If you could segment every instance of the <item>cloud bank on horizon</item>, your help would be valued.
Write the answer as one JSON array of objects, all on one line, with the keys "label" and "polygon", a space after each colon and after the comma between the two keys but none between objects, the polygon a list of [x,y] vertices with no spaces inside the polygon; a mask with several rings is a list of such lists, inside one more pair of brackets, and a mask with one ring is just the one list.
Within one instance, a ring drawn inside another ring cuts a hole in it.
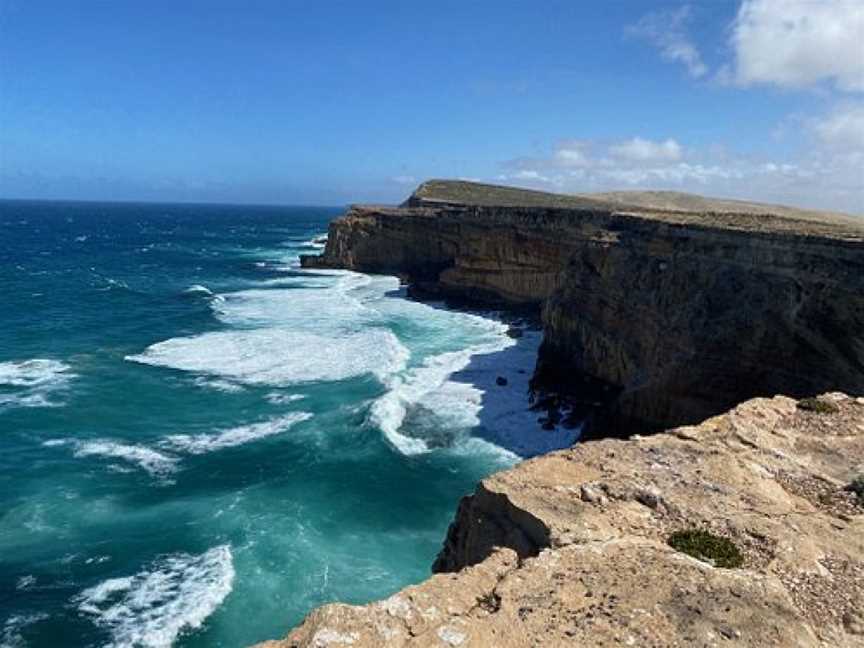
[{"label": "cloud bank on horizon", "polygon": [[110,12],[94,4],[0,2],[0,197],[23,198],[321,204],[401,201],[416,184],[430,177],[466,178],[560,192],[661,189],[864,213],[864,0],[734,0],[689,3],[685,0],[637,0],[601,3],[442,0],[434,5],[383,0],[367,3],[261,0],[257,3],[155,0],[145,3],[113,3]]},{"label": "cloud bank on horizon", "polygon": [[686,30],[694,15],[690,6],[647,14],[625,29],[626,36],[642,40],[654,47],[665,62],[682,65],[691,78],[731,88],[757,91],[767,88],[822,94],[831,108],[818,114],[788,115],[785,123],[778,124],[773,136],[780,139],[792,127],[806,145],[796,155],[776,156],[746,154],[736,151],[735,146],[685,147],[674,138],[654,141],[637,136],[610,141],[561,139],[545,157],[519,157],[503,162],[504,170],[495,180],[564,192],[621,189],[666,189],[845,210],[864,214],[864,2],[853,0],[743,0],[729,29],[728,47],[731,59],[712,71],[704,62],[698,46]]}]

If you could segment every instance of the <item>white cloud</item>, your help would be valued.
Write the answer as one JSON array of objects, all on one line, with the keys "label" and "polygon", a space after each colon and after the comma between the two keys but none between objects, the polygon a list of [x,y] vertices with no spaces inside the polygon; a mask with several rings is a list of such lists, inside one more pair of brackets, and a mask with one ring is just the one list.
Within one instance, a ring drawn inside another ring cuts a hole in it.
[{"label": "white cloud", "polygon": [[789,87],[804,87],[827,81],[833,82],[839,90],[864,92],[864,2],[857,0],[744,0],[733,24],[731,42],[735,55],[734,80],[743,85],[763,83]]},{"label": "white cloud", "polygon": [[[584,192],[629,189],[676,190],[717,196],[802,205],[818,208],[864,213],[864,146],[847,146],[861,116],[857,107],[850,107],[848,111],[832,113],[811,125],[815,140],[805,152],[793,158],[781,159],[735,155],[722,148],[710,147],[704,150],[683,149],[674,139],[655,141],[640,137],[609,143],[580,140],[575,148],[572,140],[562,140],[547,157],[520,158],[504,163],[506,171],[497,177],[497,181],[533,188],[567,192]],[[578,165],[574,165],[570,151],[578,151]]]},{"label": "white cloud", "polygon": [[[734,155],[721,150],[683,150],[673,138],[661,143],[637,138],[608,146],[580,161],[581,178],[559,164],[560,151],[545,160],[521,160],[521,171],[539,163],[546,175],[573,192],[615,188],[638,188],[692,190],[703,193],[797,204],[864,213],[864,102],[849,95],[864,92],[864,0],[741,0],[736,16],[728,28],[732,59],[720,69],[717,79],[745,87],[764,85],[825,91],[834,108],[820,116],[791,115],[786,119],[796,125],[794,137],[785,137],[787,146],[797,139],[798,151],[781,155]],[[688,6],[675,11],[649,14],[625,31],[628,35],[644,38],[656,45],[664,59],[685,64],[694,78],[707,74],[707,68],[685,29],[690,16]],[[597,151],[601,148],[596,144],[579,149]]]},{"label": "white cloud", "polygon": [[391,181],[397,184],[404,185],[412,185],[417,184],[417,180],[415,176],[409,175],[397,175],[399,176],[392,177]]},{"label": "white cloud", "polygon": [[708,67],[704,63],[698,50],[689,37],[686,31],[686,25],[690,18],[690,7],[685,5],[675,11],[665,11],[648,14],[626,29],[626,34],[646,40],[658,48],[663,59],[672,62],[679,62],[685,66],[692,77],[697,78],[704,76],[708,71]]},{"label": "white cloud", "polygon": [[564,166],[575,167],[581,167],[591,163],[587,153],[588,143],[576,140],[567,140],[560,143],[555,152],[555,157],[557,162]]},{"label": "white cloud", "polygon": [[634,137],[630,140],[614,145],[609,148],[611,155],[617,158],[636,161],[675,161],[681,159],[681,147],[674,139],[668,139],[662,142],[656,142],[638,137]]},{"label": "white cloud", "polygon": [[521,169],[509,174],[498,176],[498,180],[513,180],[535,182],[547,185],[560,185],[561,183],[560,179],[544,175],[537,171],[532,169]]},{"label": "white cloud", "polygon": [[846,151],[855,150],[864,151],[864,103],[842,105],[823,118],[812,120],[811,125],[816,135],[823,144],[839,151]]}]

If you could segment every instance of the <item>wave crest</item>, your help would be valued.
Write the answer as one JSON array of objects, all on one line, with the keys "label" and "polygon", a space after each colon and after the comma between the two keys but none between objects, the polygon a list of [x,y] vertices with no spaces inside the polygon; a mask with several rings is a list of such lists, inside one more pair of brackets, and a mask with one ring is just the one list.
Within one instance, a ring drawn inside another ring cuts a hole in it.
[{"label": "wave crest", "polygon": [[246,443],[282,433],[286,431],[298,423],[312,418],[312,414],[305,412],[297,412],[266,421],[232,428],[213,434],[187,435],[170,435],[162,443],[169,448],[183,451],[194,455],[207,453],[215,450],[242,445]]},{"label": "wave crest", "polygon": [[126,444],[109,439],[97,439],[84,441],[69,439],[54,439],[42,443],[47,447],[70,445],[74,447],[74,456],[78,458],[91,457],[105,457],[111,459],[118,459],[132,464],[154,476],[161,477],[176,471],[179,458],[161,453],[145,446]]},{"label": "wave crest", "polygon": [[111,646],[140,646],[146,648],[169,648],[184,629],[198,629],[231,592],[235,575],[231,550],[229,544],[212,548],[201,555],[174,554],[158,559],[150,567],[132,576],[110,579],[81,592],[73,601],[81,613],[91,618],[96,625],[108,631],[111,636]]},{"label": "wave crest", "polygon": [[213,332],[191,337],[173,338],[150,346],[143,353],[125,357],[129,361],[213,375],[247,385],[284,386],[308,382],[336,381],[371,374],[382,379],[404,366],[409,352],[389,330],[376,328],[348,334],[337,338],[305,332],[273,328]]},{"label": "wave crest", "polygon": [[72,373],[70,366],[60,361],[49,359],[32,359],[18,362],[13,361],[0,363],[0,410],[13,407],[54,407],[62,405],[53,398],[66,389],[76,374]]}]

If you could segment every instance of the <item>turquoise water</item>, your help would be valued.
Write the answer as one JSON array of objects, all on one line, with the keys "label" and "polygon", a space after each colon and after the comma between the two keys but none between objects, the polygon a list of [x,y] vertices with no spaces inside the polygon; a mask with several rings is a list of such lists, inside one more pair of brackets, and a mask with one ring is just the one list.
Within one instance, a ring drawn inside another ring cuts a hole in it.
[{"label": "turquoise water", "polygon": [[[0,646],[241,646],[282,635],[315,606],[328,601],[367,602],[427,577],[459,498],[487,473],[568,440],[548,433],[537,442],[534,416],[525,411],[525,393],[539,333],[529,331],[517,342],[506,335],[507,326],[492,315],[458,313],[406,300],[395,278],[344,272],[301,271],[297,255],[319,251],[327,223],[339,210],[315,208],[0,202],[0,327]],[[510,380],[506,391],[493,383],[502,372]]]}]

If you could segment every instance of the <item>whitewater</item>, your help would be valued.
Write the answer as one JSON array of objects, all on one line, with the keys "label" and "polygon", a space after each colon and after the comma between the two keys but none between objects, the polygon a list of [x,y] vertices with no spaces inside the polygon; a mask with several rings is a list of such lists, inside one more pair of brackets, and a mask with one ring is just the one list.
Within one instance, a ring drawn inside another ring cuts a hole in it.
[{"label": "whitewater", "polygon": [[528,405],[528,385],[541,335],[532,324],[495,312],[460,312],[408,299],[397,278],[342,271],[300,270],[299,254],[320,252],[327,222],[339,213],[327,208],[50,203],[0,202],[0,279],[10,299],[0,317],[6,336],[0,353],[0,646],[242,646],[282,635],[315,606],[334,599],[359,603],[380,598],[426,577],[459,499],[483,476],[527,457],[573,443],[577,429],[544,430]]}]

